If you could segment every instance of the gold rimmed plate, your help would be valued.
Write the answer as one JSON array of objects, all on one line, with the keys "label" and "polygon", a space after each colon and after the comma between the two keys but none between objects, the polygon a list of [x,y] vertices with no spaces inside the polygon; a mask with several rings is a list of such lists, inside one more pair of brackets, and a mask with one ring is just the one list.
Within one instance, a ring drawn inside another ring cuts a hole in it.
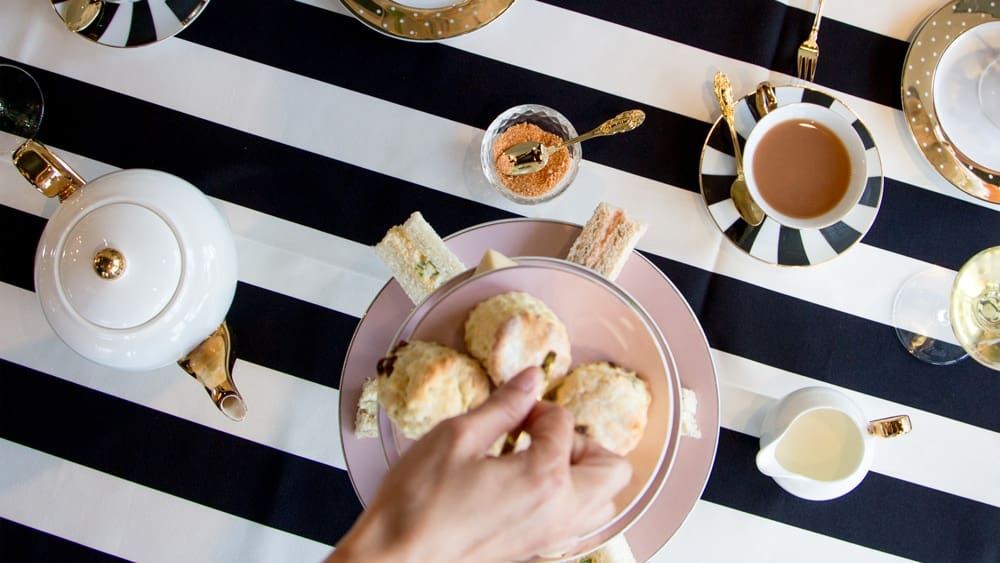
[{"label": "gold rimmed plate", "polygon": [[404,2],[397,2],[390,0],[341,0],[342,4],[361,21],[377,31],[398,38],[415,41],[435,41],[456,37],[479,29],[495,20],[513,4],[514,0],[467,0],[449,3],[443,0],[408,0]]},{"label": "gold rimmed plate", "polygon": [[978,95],[979,77],[1000,55],[1000,3],[995,0],[952,0],[930,15],[915,31],[904,63],[901,87],[903,112],[910,132],[920,151],[937,172],[958,188],[978,198],[1000,204],[1000,125],[991,121],[980,105]]},{"label": "gold rimmed plate", "polygon": [[[702,151],[699,169],[700,189],[709,213],[726,238],[746,253],[767,263],[785,266],[809,266],[828,261],[846,252],[862,239],[874,222],[881,202],[884,181],[880,155],[870,132],[853,111],[834,97],[816,89],[790,85],[774,87],[777,106],[798,103],[811,103],[830,108],[849,122],[864,146],[867,182],[858,203],[837,223],[820,229],[797,229],[785,226],[766,216],[760,225],[751,226],[741,218],[730,195],[730,187],[737,174],[731,138],[721,117],[712,125]],[[756,109],[756,93],[752,93],[738,100],[733,114],[741,146],[760,117]]]}]

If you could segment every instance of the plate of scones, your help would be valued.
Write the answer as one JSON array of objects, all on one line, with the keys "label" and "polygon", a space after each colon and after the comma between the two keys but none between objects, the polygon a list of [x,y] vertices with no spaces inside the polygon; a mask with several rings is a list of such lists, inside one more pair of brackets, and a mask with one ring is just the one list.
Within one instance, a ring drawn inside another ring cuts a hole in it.
[{"label": "plate of scones", "polygon": [[[616,278],[631,279],[637,257],[648,268],[656,268],[633,249],[646,228],[622,211],[602,202],[584,227],[552,221],[507,220],[472,228],[442,240],[418,211],[390,230],[374,249],[393,275],[360,322],[345,361],[340,390],[341,440],[351,480],[363,504],[370,502],[383,476],[407,448],[441,421],[473,409],[487,399],[490,392],[528,366],[537,365],[545,372],[546,384],[538,399],[562,404],[573,414],[575,429],[629,460],[633,468],[632,480],[616,499],[617,515],[581,539],[581,552],[561,555],[557,560],[630,561],[651,556],[679,527],[699,497],[712,465],[718,434],[718,388],[704,336],[685,301],[659,270],[655,285],[668,284],[677,298],[655,303],[653,313]],[[684,338],[698,345],[677,363],[665,334],[678,333],[677,328],[661,331],[663,306],[684,307],[685,316],[677,319]],[[499,436],[488,455],[505,455],[530,446],[530,435],[520,431],[517,436]],[[664,487],[686,489],[669,507],[655,501]],[[696,383],[688,382],[682,374],[695,366],[700,373]],[[502,238],[469,236],[485,229],[504,234]],[[697,463],[683,463],[690,457],[689,443],[696,442]],[[480,266],[468,269],[464,263],[476,261]]]}]

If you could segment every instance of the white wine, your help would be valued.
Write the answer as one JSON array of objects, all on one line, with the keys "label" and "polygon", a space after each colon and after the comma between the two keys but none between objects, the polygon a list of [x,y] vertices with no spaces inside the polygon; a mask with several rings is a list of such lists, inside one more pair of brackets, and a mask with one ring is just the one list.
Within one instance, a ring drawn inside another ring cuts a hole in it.
[{"label": "white wine", "polygon": [[950,309],[950,317],[952,328],[959,343],[976,361],[992,369],[1000,370],[1000,246],[986,249],[972,257],[962,266],[957,275],[951,292]]}]

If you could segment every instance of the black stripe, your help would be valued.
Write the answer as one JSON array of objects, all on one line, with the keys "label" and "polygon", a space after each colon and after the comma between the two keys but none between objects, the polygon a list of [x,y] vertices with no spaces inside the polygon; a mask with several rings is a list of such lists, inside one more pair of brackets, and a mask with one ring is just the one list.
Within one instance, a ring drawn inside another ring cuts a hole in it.
[{"label": "black stripe", "polygon": [[731,183],[735,180],[735,176],[702,175],[702,187],[705,198],[708,205],[712,205],[730,198]]},{"label": "black stripe", "polygon": [[126,41],[126,46],[137,46],[151,43],[157,41],[157,33],[148,0],[140,0],[132,4],[132,15],[128,37]]},{"label": "black stripe", "polygon": [[825,307],[812,304],[723,275],[715,274],[658,256],[644,253],[676,284],[696,313],[713,348],[818,380],[903,404],[994,431],[1000,431],[1000,413],[985,397],[1000,396],[1000,379],[994,371],[969,361],[946,367],[933,366],[914,359],[902,348],[892,327]]},{"label": "black stripe", "polygon": [[801,266],[810,264],[808,257],[805,251],[801,236],[801,231],[780,225],[778,238],[777,263],[784,265],[794,265]]},{"label": "black stripe", "polygon": [[[576,0],[544,0],[551,4],[705,50],[795,76],[797,48],[808,35],[814,16],[813,12],[793,8],[775,0],[744,0],[736,3],[726,0],[675,0],[671,2],[630,3],[625,10],[617,2],[580,2]],[[829,18],[823,18],[821,42],[836,50],[836,59],[821,58],[817,68],[816,83],[898,109],[901,105],[899,86],[908,43],[852,26]]]},{"label": "black stripe", "polygon": [[[952,561],[994,563],[1000,559],[1000,546],[995,533],[1000,529],[1000,512],[997,508],[873,472],[852,492],[842,498],[821,502],[802,500],[787,493],[769,478],[757,471],[753,461],[760,444],[758,438],[722,428],[714,467],[702,498],[753,514],[878,550],[919,561]],[[803,561],[810,558],[803,553]]]},{"label": "black stripe", "polygon": [[[727,125],[721,121],[711,131],[707,140],[705,143],[710,147],[724,154],[732,156],[734,155],[732,140]],[[745,140],[737,132],[737,137],[740,143],[741,151],[745,145]]]},{"label": "black stripe", "polygon": [[[355,317],[241,282],[227,317],[233,339],[233,349],[239,358],[330,387],[339,388],[341,370],[350,341],[358,322]],[[238,372],[235,377],[239,386]]]},{"label": "black stripe", "polygon": [[724,234],[728,238],[745,251],[749,253],[752,248],[756,238],[760,231],[760,226],[750,226],[741,216],[727,229]]},{"label": "black stripe", "polygon": [[[1000,395],[1000,377],[972,361],[941,369],[912,360],[896,340],[892,328],[686,265],[650,254],[645,254],[676,283],[699,316],[713,347],[773,366],[990,429],[1000,431],[1000,416],[982,403],[981,396]],[[339,387],[339,370],[358,319],[240,282],[229,315],[237,357],[328,386]],[[3,247],[12,259],[0,261],[0,281],[31,290],[34,248],[43,220],[0,205],[0,224],[21,225],[5,232]],[[748,250],[760,228],[749,228],[738,218],[738,241]],[[787,334],[810,335],[790,346]]]},{"label": "black stripe", "polygon": [[203,4],[206,0],[166,0],[166,4],[180,22],[184,22],[189,18],[196,14],[201,8]]},{"label": "black stripe", "polygon": [[[0,361],[0,437],[121,478],[259,523],[331,545],[343,535],[362,511],[346,472],[131,403],[6,361]],[[41,408],[31,397],[45,397],[45,408]],[[192,400],[206,401],[201,391],[192,394]]]},{"label": "black stripe", "polygon": [[882,188],[884,181],[883,177],[877,176],[874,176],[867,178],[864,190],[858,202],[859,204],[874,208],[878,206],[882,195]]},{"label": "black stripe", "polygon": [[815,90],[807,89],[803,89],[802,102],[818,105],[829,108],[835,103],[835,99],[829,95]]},{"label": "black stripe", "polygon": [[0,561],[11,563],[34,561],[61,561],[87,563],[97,563],[125,561],[117,557],[6,519],[0,517]]},{"label": "black stripe", "polygon": [[860,138],[866,151],[874,147],[875,145],[874,141],[870,133],[863,123],[858,119],[853,122],[852,126],[855,130]]},{"label": "black stripe", "polygon": [[[0,248],[0,281],[34,292],[33,274],[36,248],[45,224],[44,219],[0,204],[0,225],[3,225]],[[22,186],[15,185],[11,188],[32,188],[25,182]]]},{"label": "black stripe", "polygon": [[861,238],[862,234],[857,231],[842,221],[819,230],[826,241],[837,253],[842,253]]}]

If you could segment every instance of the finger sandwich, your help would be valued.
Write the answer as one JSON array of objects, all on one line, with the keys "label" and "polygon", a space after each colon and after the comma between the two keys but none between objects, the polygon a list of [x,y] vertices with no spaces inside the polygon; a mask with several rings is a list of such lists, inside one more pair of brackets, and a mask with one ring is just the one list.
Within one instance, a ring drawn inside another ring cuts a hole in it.
[{"label": "finger sandwich", "polygon": [[602,202],[597,207],[573,244],[567,256],[567,260],[587,267],[598,272],[613,281],[617,278],[635,246],[647,229],[647,225],[628,216],[624,210]]},{"label": "finger sandwich", "polygon": [[375,247],[376,253],[391,271],[394,277],[414,304],[419,303],[438,287],[452,277],[464,271],[466,267],[447,247],[418,210],[411,214],[404,224],[391,227],[384,237]]}]

